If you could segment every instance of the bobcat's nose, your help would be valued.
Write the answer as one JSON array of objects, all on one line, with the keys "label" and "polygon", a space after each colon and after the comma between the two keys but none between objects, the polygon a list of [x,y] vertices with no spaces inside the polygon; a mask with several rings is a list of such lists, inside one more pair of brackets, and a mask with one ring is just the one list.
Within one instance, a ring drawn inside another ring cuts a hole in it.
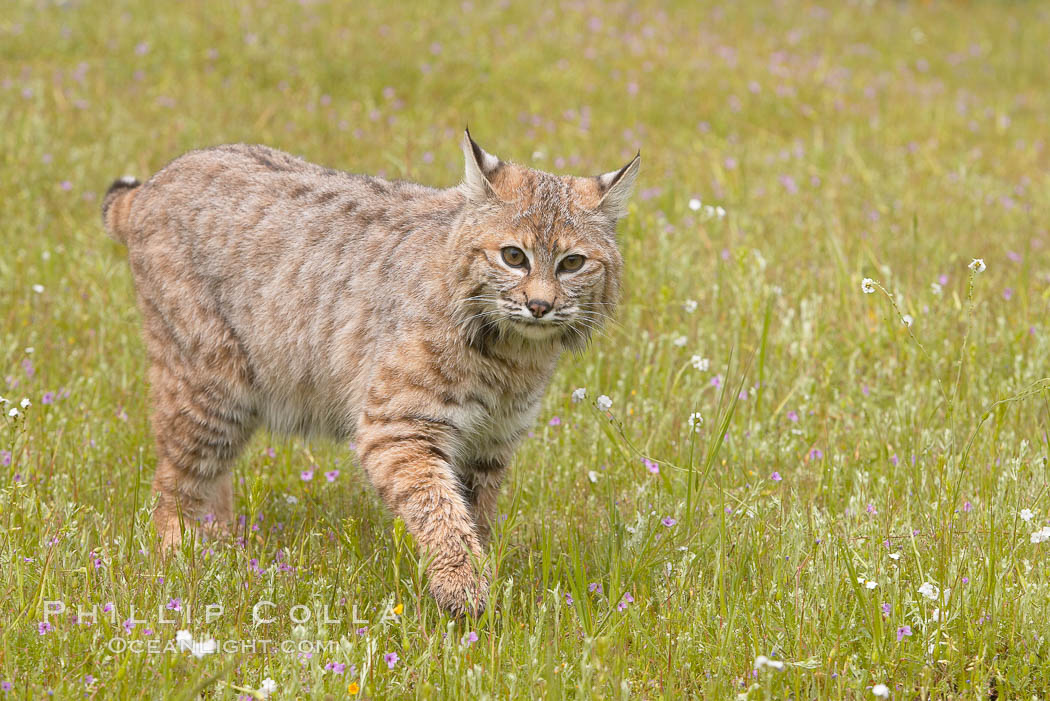
[{"label": "bobcat's nose", "polygon": [[528,300],[527,306],[534,317],[538,319],[542,317],[552,308],[552,304],[546,300],[536,299]]}]

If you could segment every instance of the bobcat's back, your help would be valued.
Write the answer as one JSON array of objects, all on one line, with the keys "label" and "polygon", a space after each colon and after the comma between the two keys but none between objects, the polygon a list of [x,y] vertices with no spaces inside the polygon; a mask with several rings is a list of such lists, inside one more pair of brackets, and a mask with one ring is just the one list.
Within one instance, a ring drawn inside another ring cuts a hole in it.
[{"label": "bobcat's back", "polygon": [[[336,171],[263,146],[232,145],[192,152],[173,161],[141,186],[116,190],[120,197],[107,209],[106,224],[121,217],[115,227],[126,244],[143,313],[149,325],[165,329],[150,349],[156,355],[168,354],[163,338],[173,338],[178,348],[195,353],[229,336],[243,353],[257,396],[252,403],[264,422],[281,432],[350,435],[367,378],[367,360],[379,344],[396,343],[397,327],[432,314],[421,302],[441,293],[441,281],[427,261],[445,243],[452,220],[464,201],[458,193]],[[228,328],[221,335],[199,310],[206,310]]]}]

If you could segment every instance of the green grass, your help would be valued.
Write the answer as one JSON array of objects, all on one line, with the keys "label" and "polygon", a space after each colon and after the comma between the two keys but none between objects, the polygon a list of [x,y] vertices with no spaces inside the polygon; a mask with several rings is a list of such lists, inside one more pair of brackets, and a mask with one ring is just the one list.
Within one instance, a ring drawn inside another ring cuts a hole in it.
[{"label": "green grass", "polygon": [[[231,3],[27,2],[6,3],[0,23],[0,349],[0,393],[9,400],[0,421],[0,466],[0,681],[12,684],[0,698],[238,697],[274,679],[278,698],[341,698],[353,681],[368,698],[733,698],[873,698],[871,686],[886,683],[893,698],[1025,698],[1050,692],[1050,544],[1029,541],[1048,519],[1050,200],[1048,9],[1040,3],[734,3],[670,8],[580,1],[556,10],[516,4],[245,2]],[[557,172],[595,174],[620,166],[641,147],[644,171],[622,235],[627,295],[616,324],[582,356],[566,358],[548,393],[539,423],[515,459],[492,552],[494,606],[479,622],[450,622],[429,600],[412,545],[382,507],[345,447],[259,435],[236,467],[239,544],[191,544],[168,562],[154,554],[149,485],[153,466],[138,315],[123,249],[107,240],[99,224],[100,195],[112,179],[129,171],[144,177],[189,148],[231,141],[262,142],[337,168],[452,186],[462,172],[458,136],[466,123],[486,150]],[[109,647],[131,641],[169,643],[183,627],[202,640],[256,642],[257,651],[114,653]],[[162,624],[158,610],[177,597],[194,620]],[[318,642],[312,657],[264,646],[264,640]],[[44,635],[38,629],[50,599],[69,606]],[[252,606],[273,600],[271,624],[253,625]],[[722,220],[689,208],[691,197],[727,210]],[[76,606],[100,608],[94,625],[73,623]],[[33,403],[15,419],[5,413],[25,396]],[[603,393],[614,401],[608,416],[591,403]],[[760,654],[785,664],[753,672]],[[940,588],[934,602],[918,591],[927,581]],[[205,607],[216,602],[224,615],[206,623]],[[687,418],[699,410],[706,420],[694,434]],[[864,276],[881,284],[874,295],[860,290]],[[694,353],[711,360],[706,372],[691,366]],[[588,402],[570,402],[575,387],[587,388]],[[988,264],[980,274],[966,268],[975,256]],[[144,622],[124,631],[133,608]]]}]

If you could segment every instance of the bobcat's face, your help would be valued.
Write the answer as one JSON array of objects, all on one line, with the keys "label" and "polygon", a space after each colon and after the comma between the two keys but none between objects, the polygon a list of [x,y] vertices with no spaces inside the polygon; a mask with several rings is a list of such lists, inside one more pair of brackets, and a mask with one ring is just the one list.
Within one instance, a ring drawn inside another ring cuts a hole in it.
[{"label": "bobcat's face", "polygon": [[[481,232],[474,253],[476,259],[471,267],[478,283],[475,288],[486,320],[502,331],[537,340],[558,337],[585,339],[591,330],[599,327],[616,301],[622,264],[610,223],[592,215],[574,201],[558,202],[561,216],[543,216],[532,207],[523,209],[520,203],[504,203],[495,211],[477,218],[475,231]],[[572,183],[566,182],[565,197],[573,197]]]},{"label": "bobcat's face", "polygon": [[474,338],[515,336],[532,341],[559,340],[569,348],[580,348],[611,313],[619,295],[622,260],[616,244],[616,222],[623,214],[638,168],[638,157],[621,169],[591,178],[559,176],[504,162],[481,149],[467,134],[464,141],[467,175],[462,186],[467,202],[450,242],[454,256],[467,256],[457,271],[463,297],[458,302],[466,332]]}]

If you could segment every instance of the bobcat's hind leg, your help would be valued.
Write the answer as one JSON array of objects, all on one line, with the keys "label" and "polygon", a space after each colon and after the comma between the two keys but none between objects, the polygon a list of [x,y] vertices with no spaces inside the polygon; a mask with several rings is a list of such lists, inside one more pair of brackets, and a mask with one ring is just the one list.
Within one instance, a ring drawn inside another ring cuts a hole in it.
[{"label": "bobcat's hind leg", "polygon": [[158,499],[154,513],[155,526],[163,548],[170,549],[180,544],[183,528],[200,528],[217,536],[225,532],[233,518],[232,465],[249,439],[257,423],[257,416],[245,399],[250,396],[240,373],[228,371],[237,369],[237,364],[229,362],[233,352],[228,349],[218,357],[228,362],[218,363],[215,352],[194,358],[192,364],[180,358],[161,357],[151,354],[152,428],[155,437],[158,459],[153,485]]}]

